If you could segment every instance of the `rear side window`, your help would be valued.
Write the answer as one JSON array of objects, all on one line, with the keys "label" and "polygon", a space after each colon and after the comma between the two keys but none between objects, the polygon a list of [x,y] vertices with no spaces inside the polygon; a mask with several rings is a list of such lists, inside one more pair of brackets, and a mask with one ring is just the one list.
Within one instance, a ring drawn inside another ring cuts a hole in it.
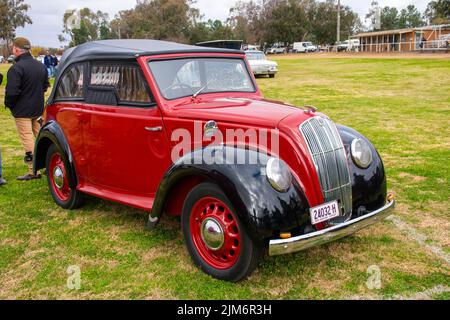
[{"label": "rear side window", "polygon": [[143,76],[139,67],[132,65],[94,65],[91,67],[90,86],[97,87],[114,87],[116,90],[118,100],[119,98],[119,103],[126,103],[149,104],[153,102],[148,92]]},{"label": "rear side window", "polygon": [[76,64],[71,67],[64,73],[59,82],[56,94],[56,99],[83,99],[84,69],[84,64]]}]

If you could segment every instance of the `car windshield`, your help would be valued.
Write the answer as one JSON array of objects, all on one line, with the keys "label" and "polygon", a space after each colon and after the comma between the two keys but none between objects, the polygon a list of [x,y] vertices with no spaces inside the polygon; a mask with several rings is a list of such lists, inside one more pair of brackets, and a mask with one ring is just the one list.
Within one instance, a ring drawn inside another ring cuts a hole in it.
[{"label": "car windshield", "polygon": [[246,55],[248,60],[266,60],[266,57],[264,53],[260,52],[247,52]]},{"label": "car windshield", "polygon": [[247,69],[245,62],[241,59],[225,58],[190,58],[188,59],[182,59],[153,61],[149,62],[150,69],[156,81],[162,95],[167,99],[171,100],[189,96],[193,96],[201,90],[202,94],[207,93],[230,92],[256,92],[255,87]]}]

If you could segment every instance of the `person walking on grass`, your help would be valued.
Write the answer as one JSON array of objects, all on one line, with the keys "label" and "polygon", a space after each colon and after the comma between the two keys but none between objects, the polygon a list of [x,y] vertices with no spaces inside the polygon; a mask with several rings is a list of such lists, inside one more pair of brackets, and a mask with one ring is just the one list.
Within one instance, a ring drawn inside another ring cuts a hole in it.
[{"label": "person walking on grass", "polygon": [[56,69],[59,63],[59,61],[55,54],[52,54],[51,56],[52,68],[51,66],[52,72],[52,77],[55,77],[56,73]]},{"label": "person walking on grass", "polygon": [[48,50],[47,49],[44,59],[44,64],[47,69],[48,75],[49,77],[53,77],[53,60],[52,56]]},{"label": "person walking on grass", "polygon": [[5,97],[5,106],[10,109],[15,120],[18,133],[25,152],[25,156],[24,160],[28,167],[28,173],[16,179],[20,181],[27,181],[41,178],[40,172],[34,175],[33,170],[33,156],[35,139],[41,127],[39,120],[43,113],[44,109],[44,105],[45,93],[50,86],[47,71],[44,65],[33,58],[30,52],[32,46],[27,38],[16,38],[13,42],[13,53],[15,57],[15,64],[8,70]]},{"label": "person walking on grass", "polygon": [[[2,172],[2,164],[1,149],[0,150],[0,186],[4,185],[6,184],[6,180],[3,179]],[[3,80],[3,74],[0,73],[0,85],[2,84]]]}]

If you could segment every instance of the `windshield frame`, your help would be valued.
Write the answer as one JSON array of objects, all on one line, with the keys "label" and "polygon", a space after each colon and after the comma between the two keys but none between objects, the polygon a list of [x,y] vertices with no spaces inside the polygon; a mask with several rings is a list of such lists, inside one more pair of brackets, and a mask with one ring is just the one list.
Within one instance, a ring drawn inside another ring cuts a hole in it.
[{"label": "windshield frame", "polygon": [[228,59],[239,60],[243,62],[246,71],[253,87],[253,91],[212,91],[204,92],[200,93],[197,97],[202,95],[217,94],[235,93],[244,94],[258,94],[259,90],[257,84],[255,80],[252,72],[250,72],[249,66],[247,60],[244,55],[194,55],[189,54],[189,55],[164,56],[158,57],[149,57],[146,61],[146,65],[151,75],[151,76],[161,98],[167,101],[174,101],[189,98],[193,98],[194,93],[174,98],[166,98],[163,93],[161,88],[150,65],[152,62],[182,60],[209,59]]}]

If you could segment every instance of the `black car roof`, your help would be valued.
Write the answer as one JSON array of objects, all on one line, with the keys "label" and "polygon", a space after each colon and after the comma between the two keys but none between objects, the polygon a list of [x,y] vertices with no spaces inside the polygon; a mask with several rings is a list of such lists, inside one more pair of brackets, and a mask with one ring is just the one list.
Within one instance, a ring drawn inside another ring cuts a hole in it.
[{"label": "black car roof", "polygon": [[236,53],[241,51],[219,48],[213,48],[181,44],[173,42],[154,40],[132,39],[134,40],[106,40],[89,42],[70,49],[66,53],[63,57],[63,62],[70,62],[74,60],[84,60],[95,59],[104,57],[108,57],[120,59],[135,58],[141,56],[176,53]]}]

